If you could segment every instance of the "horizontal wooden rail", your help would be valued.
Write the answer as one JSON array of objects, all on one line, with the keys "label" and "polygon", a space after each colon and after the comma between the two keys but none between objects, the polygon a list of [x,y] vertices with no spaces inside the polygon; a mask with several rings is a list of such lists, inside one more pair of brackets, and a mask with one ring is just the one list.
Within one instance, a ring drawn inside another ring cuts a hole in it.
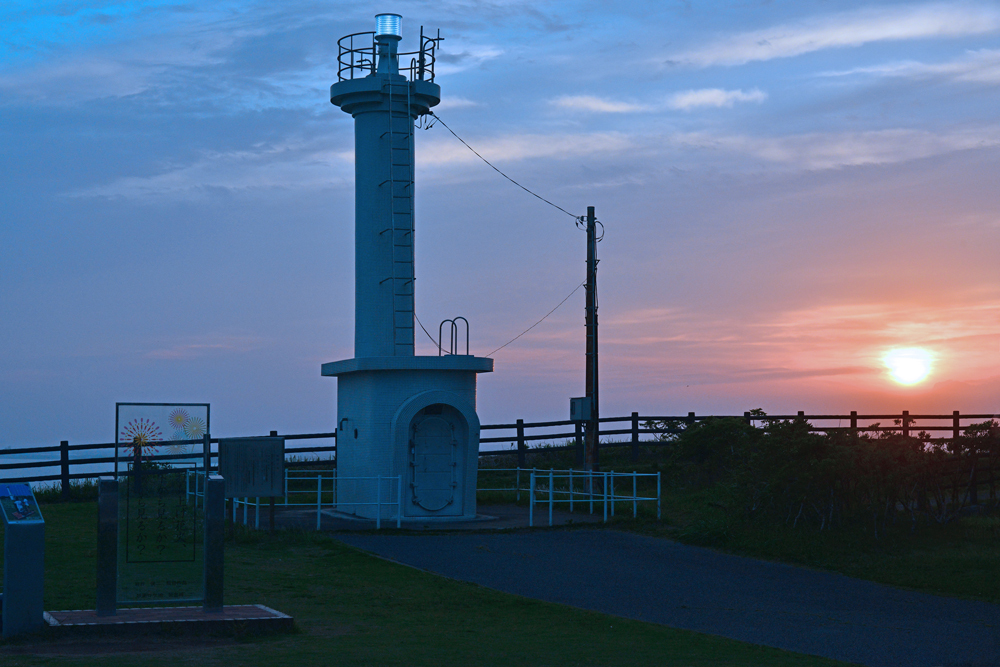
[{"label": "horizontal wooden rail", "polygon": [[[857,414],[806,414],[757,416],[749,413],[724,416],[689,413],[685,415],[647,416],[637,415],[604,417],[599,420],[603,424],[631,423],[631,428],[614,428],[602,431],[599,435],[607,437],[627,436],[623,441],[599,443],[600,448],[631,446],[635,457],[638,447],[670,445],[669,441],[654,439],[641,440],[640,436],[681,434],[688,425],[708,419],[723,418],[739,419],[758,426],[771,421],[806,420],[809,424],[809,430],[818,433],[830,433],[855,431],[872,433],[897,432],[912,435],[922,432],[930,434],[947,433],[952,437],[934,438],[947,441],[959,436],[961,431],[971,424],[1000,418],[997,414],[964,414],[957,411],[950,414]],[[0,449],[0,470],[20,470],[59,467],[59,475],[35,475],[6,481],[62,481],[65,487],[70,480],[96,477],[103,473],[75,473],[70,470],[73,466],[113,463],[116,458],[108,456],[70,458],[69,453],[89,450],[114,449],[117,443],[70,444],[64,441],[59,445]],[[523,459],[529,442],[571,440],[570,444],[534,446],[531,451],[563,450],[576,448],[581,435],[580,424],[571,420],[529,422],[519,421],[514,423],[481,425],[481,432],[510,430],[508,435],[493,435],[479,438],[482,445],[510,443],[518,449],[480,450],[480,457],[515,452]],[[336,457],[336,443],[286,449],[286,454],[329,454]],[[336,432],[279,435],[287,441],[336,439]],[[27,454],[57,454],[51,459],[36,461],[5,461],[6,457]],[[150,456],[152,461],[166,461],[201,457],[200,453],[164,454]],[[157,441],[156,446],[200,445],[203,439],[175,441]],[[838,421],[836,425],[825,425],[816,423]],[[276,431],[269,436],[244,436],[253,438],[276,436]],[[559,429],[554,431],[538,433],[540,429]],[[220,438],[211,438],[210,443],[218,443]],[[314,463],[300,460],[296,465]],[[209,458],[217,458],[217,453],[211,452]],[[574,432],[567,431],[564,427],[574,427]],[[128,443],[118,447],[129,448]]]}]

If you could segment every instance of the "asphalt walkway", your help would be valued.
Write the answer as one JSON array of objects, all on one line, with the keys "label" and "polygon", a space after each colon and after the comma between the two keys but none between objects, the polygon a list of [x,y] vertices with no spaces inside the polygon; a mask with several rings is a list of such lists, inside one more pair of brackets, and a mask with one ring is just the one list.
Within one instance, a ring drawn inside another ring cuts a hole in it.
[{"label": "asphalt walkway", "polygon": [[335,539],[400,563],[505,592],[596,611],[874,667],[1000,667],[1000,605],[916,593],[830,573],[730,555],[662,539],[608,530],[581,529],[525,532],[418,534],[334,533]]}]

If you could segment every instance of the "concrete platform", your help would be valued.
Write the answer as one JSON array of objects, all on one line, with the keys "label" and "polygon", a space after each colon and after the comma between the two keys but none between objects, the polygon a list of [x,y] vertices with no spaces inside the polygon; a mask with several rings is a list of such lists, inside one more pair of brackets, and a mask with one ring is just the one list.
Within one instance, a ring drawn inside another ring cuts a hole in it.
[{"label": "concrete platform", "polygon": [[[401,530],[418,531],[489,531],[529,528],[529,508],[512,504],[498,505],[479,505],[476,520],[429,521],[421,518],[405,519],[401,522]],[[292,529],[317,530],[317,510],[275,505],[275,529]],[[320,512],[320,530],[333,532],[364,531],[376,529],[376,521],[338,513],[328,508]],[[571,512],[554,509],[552,515],[552,526],[599,523],[603,521],[603,511],[597,506],[594,515],[585,510]],[[534,528],[549,527],[548,505],[536,505],[534,513]],[[261,503],[259,528],[266,531],[269,526],[269,508]],[[381,523],[381,530],[396,530],[396,519],[384,519]],[[249,506],[247,513],[247,525],[253,527],[255,523],[255,507]],[[241,507],[237,513],[237,523],[243,524],[243,511]]]},{"label": "concrete platform", "polygon": [[206,634],[257,635],[292,631],[295,619],[285,614],[260,604],[225,606],[222,612],[206,613],[201,606],[181,607],[129,608],[119,609],[115,616],[97,616],[96,610],[76,610],[45,612],[46,633],[81,635],[108,634],[123,635],[156,632],[166,632],[172,634]]}]

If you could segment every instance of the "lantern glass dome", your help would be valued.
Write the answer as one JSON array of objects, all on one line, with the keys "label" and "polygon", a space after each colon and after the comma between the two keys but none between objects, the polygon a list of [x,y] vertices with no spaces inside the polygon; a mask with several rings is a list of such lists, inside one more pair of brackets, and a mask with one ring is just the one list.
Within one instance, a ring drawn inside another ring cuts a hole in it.
[{"label": "lantern glass dome", "polygon": [[401,15],[395,14],[380,14],[376,16],[376,27],[375,36],[391,35],[392,36],[401,37]]}]

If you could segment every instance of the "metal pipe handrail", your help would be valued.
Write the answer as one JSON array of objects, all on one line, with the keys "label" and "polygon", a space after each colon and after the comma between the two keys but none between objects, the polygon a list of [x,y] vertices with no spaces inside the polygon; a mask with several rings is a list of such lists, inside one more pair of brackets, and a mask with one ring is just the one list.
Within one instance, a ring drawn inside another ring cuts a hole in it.
[{"label": "metal pipe handrail", "polygon": [[[373,75],[376,71],[376,64],[377,49],[374,30],[346,35],[338,40],[338,81],[354,80],[356,72],[359,77]],[[436,47],[442,39],[439,34],[435,37],[425,36],[421,27],[419,51],[397,53],[400,65],[398,71],[412,81],[425,81],[433,83],[436,60]],[[370,42],[366,41],[360,46],[355,46],[355,39],[370,36]],[[411,56],[408,68],[402,65],[406,56]]]}]

